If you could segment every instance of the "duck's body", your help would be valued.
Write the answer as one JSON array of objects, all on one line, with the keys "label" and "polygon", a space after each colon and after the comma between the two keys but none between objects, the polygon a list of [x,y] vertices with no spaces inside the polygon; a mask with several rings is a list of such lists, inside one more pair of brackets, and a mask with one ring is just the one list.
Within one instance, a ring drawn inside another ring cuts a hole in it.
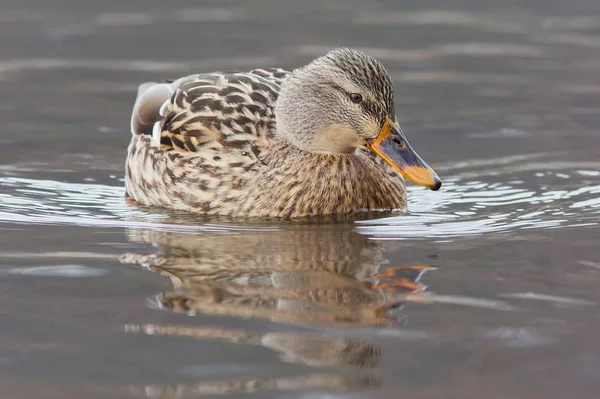
[{"label": "duck's body", "polygon": [[[140,87],[132,118],[132,139],[129,147],[126,168],[126,190],[129,197],[142,204],[215,215],[245,216],[290,217],[357,212],[363,210],[389,210],[404,209],[406,201],[405,183],[395,169],[373,151],[349,141],[348,127],[334,120],[318,127],[319,121],[294,121],[291,129],[289,119],[300,117],[290,110],[287,120],[281,116],[292,106],[278,104],[282,84],[294,77],[292,72],[274,68],[227,74],[219,73],[194,75],[166,83],[146,84]],[[285,134],[297,127],[301,133]],[[283,100],[294,104],[293,95]]]}]

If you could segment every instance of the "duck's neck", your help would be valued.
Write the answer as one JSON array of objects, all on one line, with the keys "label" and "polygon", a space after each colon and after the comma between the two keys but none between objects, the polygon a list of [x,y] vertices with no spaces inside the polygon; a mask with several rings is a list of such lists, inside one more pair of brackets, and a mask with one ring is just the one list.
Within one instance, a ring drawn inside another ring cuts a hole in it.
[{"label": "duck's neck", "polygon": [[357,212],[361,210],[393,210],[405,208],[406,198],[405,186],[402,178],[384,164],[378,162],[367,153],[359,150],[354,153],[341,155],[315,154],[300,150],[283,142],[274,142],[270,147],[268,152],[262,160],[264,167],[255,187],[253,198],[254,204],[248,206],[259,206],[270,209],[271,216],[290,217]]}]

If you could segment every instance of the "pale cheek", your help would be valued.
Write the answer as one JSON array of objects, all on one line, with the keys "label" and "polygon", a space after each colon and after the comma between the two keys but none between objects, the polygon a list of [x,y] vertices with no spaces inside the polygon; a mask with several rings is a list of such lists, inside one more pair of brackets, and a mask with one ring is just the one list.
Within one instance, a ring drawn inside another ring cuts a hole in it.
[{"label": "pale cheek", "polygon": [[332,124],[319,132],[313,143],[319,148],[320,152],[336,154],[347,153],[352,153],[358,147],[362,145],[361,140],[357,132],[352,128],[345,125],[337,124]]},{"label": "pale cheek", "polygon": [[372,120],[365,120],[361,125],[362,128],[365,136],[365,138],[374,138],[378,136],[380,132],[381,128],[380,124],[376,121]]}]

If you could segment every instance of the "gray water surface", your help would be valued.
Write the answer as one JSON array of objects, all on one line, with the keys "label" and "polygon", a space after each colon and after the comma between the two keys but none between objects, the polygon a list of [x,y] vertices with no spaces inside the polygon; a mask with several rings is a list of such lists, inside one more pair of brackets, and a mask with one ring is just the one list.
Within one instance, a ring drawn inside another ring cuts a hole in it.
[{"label": "gray water surface", "polygon": [[[289,398],[596,398],[600,389],[600,252],[598,248],[600,215],[600,4],[597,0],[557,1],[534,0],[497,2],[468,0],[397,1],[311,0],[302,2],[156,1],[1,0],[0,4],[0,340],[0,385],[5,398],[169,398],[224,397]],[[123,174],[130,111],[138,83],[204,71],[280,66],[294,68],[338,45],[362,48],[380,59],[395,77],[399,118],[412,144],[445,181],[439,193],[409,185],[409,214],[402,216],[377,215],[367,220],[293,223],[211,219],[127,205],[124,199]]]}]

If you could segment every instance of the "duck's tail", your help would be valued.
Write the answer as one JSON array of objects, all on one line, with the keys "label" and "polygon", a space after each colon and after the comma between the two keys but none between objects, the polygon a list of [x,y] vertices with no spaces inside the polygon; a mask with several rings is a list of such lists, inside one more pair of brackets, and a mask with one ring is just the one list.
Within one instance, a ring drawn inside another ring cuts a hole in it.
[{"label": "duck's tail", "polygon": [[160,130],[165,108],[178,85],[179,81],[163,82],[164,83],[150,82],[143,83],[139,86],[135,103],[132,111],[131,120],[131,133],[134,135],[141,134],[157,136],[160,141]]}]

